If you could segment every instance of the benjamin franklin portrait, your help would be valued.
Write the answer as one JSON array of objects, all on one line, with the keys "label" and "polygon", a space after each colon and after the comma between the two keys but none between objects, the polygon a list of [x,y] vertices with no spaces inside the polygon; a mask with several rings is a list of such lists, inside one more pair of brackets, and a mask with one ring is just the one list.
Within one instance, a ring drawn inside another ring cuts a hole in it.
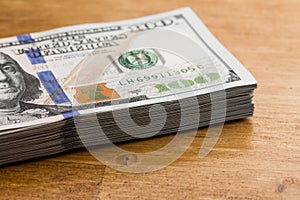
[{"label": "benjamin franklin portrait", "polygon": [[56,106],[49,106],[37,105],[29,102],[39,98],[42,93],[41,87],[39,79],[32,75],[28,73],[22,68],[18,62],[8,55],[4,53],[0,52],[0,125],[7,124],[17,123],[26,121],[30,121],[35,119],[42,118],[58,114],[59,114],[63,111]]}]

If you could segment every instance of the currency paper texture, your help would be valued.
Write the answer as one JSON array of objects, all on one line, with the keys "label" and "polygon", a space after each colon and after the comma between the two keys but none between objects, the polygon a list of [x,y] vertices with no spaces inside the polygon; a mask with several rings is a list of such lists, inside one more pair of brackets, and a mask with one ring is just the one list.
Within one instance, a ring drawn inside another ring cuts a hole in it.
[{"label": "currency paper texture", "polygon": [[[110,107],[112,101],[117,100],[119,104],[130,106],[145,105],[169,100],[176,94],[192,91],[194,96],[216,91],[213,86],[221,83],[224,89],[257,84],[252,76],[212,35],[195,14],[188,8],[184,8],[143,18],[109,23],[97,23],[65,27],[37,33],[25,34],[14,37],[0,39],[0,128],[4,134],[15,128],[23,128],[35,125],[55,122],[74,116],[74,107],[78,115],[93,112],[107,111],[114,108]],[[185,37],[199,47],[196,53],[194,48],[190,46],[183,49],[185,53],[199,55],[195,60],[188,59],[171,49],[154,48],[157,46],[139,46],[139,39],[147,40],[146,45],[155,44],[172,43],[175,49],[181,47]],[[169,31],[184,39],[175,42],[170,34],[170,40],[161,41],[161,38],[167,38]],[[154,34],[151,39],[148,34]]]}]

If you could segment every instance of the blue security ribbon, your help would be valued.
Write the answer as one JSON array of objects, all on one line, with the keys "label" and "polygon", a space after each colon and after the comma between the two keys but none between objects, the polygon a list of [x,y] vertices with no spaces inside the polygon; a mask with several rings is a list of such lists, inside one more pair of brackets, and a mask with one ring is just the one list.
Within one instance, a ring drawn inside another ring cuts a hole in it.
[{"label": "blue security ribbon", "polygon": [[63,115],[65,119],[77,116],[79,116],[79,112],[74,110],[75,111],[71,111],[62,113],[62,115]]},{"label": "blue security ribbon", "polygon": [[55,104],[69,103],[71,102],[63,90],[52,72],[53,71],[45,71],[41,72],[38,72],[37,74],[40,80],[47,91],[49,95]]},{"label": "blue security ribbon", "polygon": [[40,50],[37,48],[32,48],[34,49],[25,50],[25,52],[27,56],[31,63],[31,64],[35,65],[36,64],[46,63],[45,59],[44,58],[41,54]]},{"label": "blue security ribbon", "polygon": [[25,34],[17,36],[17,38],[21,45],[22,44],[33,43],[34,41],[31,36],[30,34]]}]

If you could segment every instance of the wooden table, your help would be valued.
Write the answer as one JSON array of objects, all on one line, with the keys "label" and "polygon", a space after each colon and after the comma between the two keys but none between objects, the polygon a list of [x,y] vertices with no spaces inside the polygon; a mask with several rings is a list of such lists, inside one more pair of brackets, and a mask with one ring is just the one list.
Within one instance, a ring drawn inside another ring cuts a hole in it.
[{"label": "wooden table", "polygon": [[[198,159],[198,153],[204,137],[206,129],[201,129],[190,148],[176,162],[161,170],[144,174],[137,174],[118,172],[100,163],[85,150],[79,150],[60,155],[12,165],[0,168],[0,199],[226,199],[300,199],[300,47],[300,0],[275,0],[271,1],[251,0],[230,0],[172,1],[153,0],[149,1],[135,0],[94,0],[50,1],[0,0],[0,38],[26,33],[46,30],[67,25],[96,22],[106,22],[144,16],[185,6],[189,6],[193,9],[225,47],[235,55],[258,80],[258,88],[255,92],[255,117],[226,124],[218,143],[205,159]],[[122,144],[123,148],[143,149],[144,147],[164,145],[172,136]]]}]

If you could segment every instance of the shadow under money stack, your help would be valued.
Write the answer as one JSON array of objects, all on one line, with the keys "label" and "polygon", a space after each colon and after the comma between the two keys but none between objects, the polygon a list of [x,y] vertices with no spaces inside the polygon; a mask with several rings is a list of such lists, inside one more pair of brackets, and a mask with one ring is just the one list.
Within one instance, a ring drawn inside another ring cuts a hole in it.
[{"label": "shadow under money stack", "polygon": [[[112,23],[81,25],[61,28],[48,31],[0,39],[0,115],[1,119],[0,134],[0,165],[58,153],[77,148],[91,147],[166,134],[178,133],[195,130],[199,127],[221,125],[227,121],[253,116],[253,91],[256,87],[256,80],[211,34],[190,8],[184,8],[143,18]],[[108,66],[104,59],[110,60]],[[159,29],[156,33],[153,29]]]}]

